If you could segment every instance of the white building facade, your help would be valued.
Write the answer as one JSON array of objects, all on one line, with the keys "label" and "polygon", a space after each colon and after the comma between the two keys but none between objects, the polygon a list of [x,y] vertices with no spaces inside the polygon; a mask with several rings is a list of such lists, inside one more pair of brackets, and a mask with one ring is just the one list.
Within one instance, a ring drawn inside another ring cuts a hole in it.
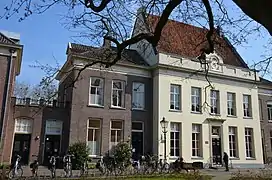
[{"label": "white building facade", "polygon": [[[154,127],[154,152],[157,152],[163,159],[164,149],[164,143],[161,143],[162,131],[159,121],[164,117],[169,122],[166,142],[167,146],[167,158],[170,162],[176,160],[179,156],[183,157],[185,162],[192,162],[199,161],[203,162],[205,166],[212,164],[222,164],[223,153],[227,152],[231,161],[231,166],[239,168],[252,168],[263,167],[263,161],[259,113],[258,100],[258,90],[254,83],[256,76],[251,70],[232,67],[223,64],[219,65],[221,71],[209,70],[209,77],[212,87],[209,87],[209,83],[203,74],[193,75],[196,66],[200,68],[200,63],[192,61],[188,59],[182,59],[182,62],[175,65],[168,65],[180,59],[171,57],[171,55],[159,54],[159,64],[154,76],[154,117],[153,121]],[[216,59],[221,57],[214,55]],[[187,67],[182,67],[184,63]]]},{"label": "white building facade", "polygon": [[[216,164],[221,165],[224,151],[229,155],[230,161],[230,166],[237,168],[263,168],[263,160],[260,121],[258,102],[258,88],[255,83],[259,80],[258,74],[247,67],[242,59],[232,46],[221,36],[221,40],[225,43],[228,50],[216,46],[214,54],[210,54],[206,57],[208,64],[206,67],[197,58],[197,45],[201,34],[205,39],[205,32],[199,28],[171,20],[166,25],[163,30],[161,39],[157,48],[157,54],[148,43],[143,41],[131,46],[132,49],[136,49],[146,60],[153,68],[153,153],[159,155],[163,160],[164,156],[164,145],[162,129],[160,122],[164,117],[169,123],[167,130],[166,145],[166,152],[168,162],[174,162],[178,157],[183,157],[185,162],[203,162],[205,168]],[[132,34],[134,35],[147,30],[144,25],[143,16],[139,16],[135,23],[134,29]],[[157,17],[150,15],[147,20],[153,28]],[[192,46],[195,42],[196,46]]]}]

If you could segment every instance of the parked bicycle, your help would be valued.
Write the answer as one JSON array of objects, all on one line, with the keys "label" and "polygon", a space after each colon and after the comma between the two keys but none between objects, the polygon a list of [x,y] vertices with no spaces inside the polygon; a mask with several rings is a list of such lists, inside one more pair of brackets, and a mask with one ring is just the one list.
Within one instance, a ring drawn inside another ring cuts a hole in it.
[{"label": "parked bicycle", "polygon": [[85,159],[85,160],[80,170],[80,176],[88,176],[89,165],[88,167],[89,162],[91,162],[91,159],[89,158]]},{"label": "parked bicycle", "polygon": [[49,169],[51,173],[51,177],[54,178],[56,177],[56,159],[60,157],[56,156],[52,155],[54,156],[48,157],[50,158],[49,163]]},{"label": "parked bicycle", "polygon": [[20,157],[17,153],[15,162],[11,164],[10,170],[8,174],[8,178],[10,179],[18,177],[22,177],[23,173],[23,170],[20,163],[21,157],[21,155]]},{"label": "parked bicycle", "polygon": [[70,154],[66,155],[63,157],[64,168],[65,176],[66,177],[71,177],[72,175],[72,157],[74,157],[74,155],[68,155]]},{"label": "parked bicycle", "polygon": [[36,158],[30,165],[31,170],[32,174],[33,177],[37,177],[38,175],[38,169],[39,165],[38,160],[38,156],[37,155],[33,155],[31,156]]}]

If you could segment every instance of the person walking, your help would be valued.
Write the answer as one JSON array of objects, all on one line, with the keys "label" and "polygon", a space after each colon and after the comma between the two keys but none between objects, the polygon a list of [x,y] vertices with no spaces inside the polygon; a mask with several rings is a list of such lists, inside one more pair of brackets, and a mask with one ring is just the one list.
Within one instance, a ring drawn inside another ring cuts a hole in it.
[{"label": "person walking", "polygon": [[229,164],[229,158],[227,153],[225,151],[224,153],[223,159],[225,166],[226,170],[224,171],[229,171],[229,166],[228,168]]}]

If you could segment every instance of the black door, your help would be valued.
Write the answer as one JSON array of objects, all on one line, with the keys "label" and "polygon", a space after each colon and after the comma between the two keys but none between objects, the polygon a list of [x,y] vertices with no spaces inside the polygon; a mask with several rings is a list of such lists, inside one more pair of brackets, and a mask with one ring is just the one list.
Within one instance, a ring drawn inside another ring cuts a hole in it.
[{"label": "black door", "polygon": [[16,154],[20,155],[22,157],[21,160],[21,164],[23,165],[28,164],[29,160],[30,146],[31,134],[15,134],[14,139],[13,148],[12,159],[13,161],[16,156]]},{"label": "black door", "polygon": [[132,132],[132,148],[136,149],[135,150],[133,153],[133,159],[139,159],[142,154],[143,156],[143,132]]},{"label": "black door", "polygon": [[44,165],[48,165],[50,156],[55,155],[59,155],[60,149],[60,135],[46,135],[45,140],[44,155],[44,159],[43,163]]},{"label": "black door", "polygon": [[216,164],[222,164],[221,149],[221,143],[220,138],[212,138],[212,149],[213,163]]}]

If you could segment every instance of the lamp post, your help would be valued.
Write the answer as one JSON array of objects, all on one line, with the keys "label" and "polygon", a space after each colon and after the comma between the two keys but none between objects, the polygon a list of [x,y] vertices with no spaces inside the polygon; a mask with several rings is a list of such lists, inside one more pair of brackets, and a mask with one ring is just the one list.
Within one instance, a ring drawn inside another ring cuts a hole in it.
[{"label": "lamp post", "polygon": [[161,128],[162,126],[162,131],[164,135],[164,162],[166,162],[166,136],[168,124],[168,121],[165,120],[165,117],[163,117],[163,118],[160,122]]}]

